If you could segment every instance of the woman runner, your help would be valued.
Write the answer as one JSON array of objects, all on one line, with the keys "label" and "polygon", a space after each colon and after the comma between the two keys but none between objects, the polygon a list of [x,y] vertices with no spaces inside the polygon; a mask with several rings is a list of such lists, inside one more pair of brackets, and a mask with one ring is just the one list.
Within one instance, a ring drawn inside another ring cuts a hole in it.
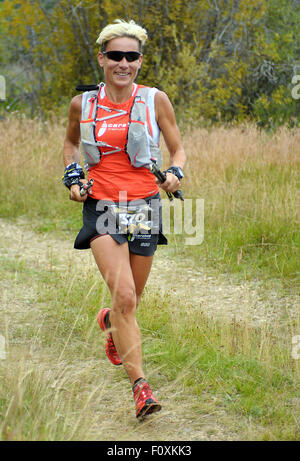
[{"label": "woman runner", "polygon": [[[104,74],[104,81],[93,90],[76,96],[72,99],[69,110],[69,116],[63,150],[65,169],[63,181],[70,191],[70,199],[83,203],[83,226],[76,238],[74,246],[77,250],[90,248],[103,278],[108,286],[111,294],[111,307],[100,310],[97,317],[100,328],[108,334],[105,349],[107,357],[115,365],[123,365],[131,382],[137,418],[161,410],[161,405],[155,397],[144,375],[142,364],[142,353],[140,329],[136,321],[135,314],[151,269],[154,254],[158,244],[166,244],[167,240],[162,233],[159,186],[165,191],[172,193],[179,189],[185,162],[185,155],[173,109],[168,97],[164,92],[134,83],[143,60],[142,50],[147,38],[147,31],[133,21],[117,20],[102,30],[97,41],[100,47],[97,57]],[[166,174],[166,181],[158,186],[154,176],[148,168],[153,158],[160,163],[158,143],[161,131],[170,154],[170,167]],[[80,141],[84,155],[89,177],[85,180],[83,170],[80,164]],[[82,186],[88,180],[93,180],[93,186],[83,191]],[[158,219],[153,210],[158,202]]]}]

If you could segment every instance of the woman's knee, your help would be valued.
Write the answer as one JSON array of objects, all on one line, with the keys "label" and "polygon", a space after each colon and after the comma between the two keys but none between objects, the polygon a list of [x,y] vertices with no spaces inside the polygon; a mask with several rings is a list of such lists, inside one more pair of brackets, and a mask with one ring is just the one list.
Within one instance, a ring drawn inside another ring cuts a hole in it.
[{"label": "woman's knee", "polygon": [[120,314],[125,315],[130,315],[134,314],[137,306],[136,298],[136,294],[134,286],[129,286],[127,287],[121,287],[116,290],[113,294],[113,311]]}]

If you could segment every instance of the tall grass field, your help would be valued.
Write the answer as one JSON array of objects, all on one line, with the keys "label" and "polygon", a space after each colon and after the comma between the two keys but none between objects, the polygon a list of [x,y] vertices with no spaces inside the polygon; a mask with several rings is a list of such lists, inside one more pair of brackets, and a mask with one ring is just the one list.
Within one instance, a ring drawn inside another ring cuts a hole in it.
[{"label": "tall grass field", "polygon": [[[105,338],[96,343],[95,309],[109,304],[109,295],[96,270],[82,272],[72,260],[61,262],[46,254],[47,264],[36,261],[19,244],[17,257],[9,238],[1,235],[1,278],[0,335],[6,339],[6,359],[0,359],[0,440],[127,440],[172,437],[168,432],[154,433],[151,425],[135,426],[127,408],[133,404],[126,393],[120,395],[115,386],[126,381],[125,372],[99,373],[97,361],[103,352]],[[254,326],[245,317],[242,321],[215,319],[190,302],[188,296],[178,297],[171,291],[163,297],[158,286],[157,291],[146,289],[137,317],[142,332],[145,366],[156,388],[161,388],[161,397],[173,396],[178,405],[170,410],[173,415],[179,407],[184,431],[184,407],[194,433],[216,414],[226,433],[219,432],[218,425],[205,433],[208,438],[246,440],[299,440],[300,436],[300,359],[292,355],[292,338],[300,336],[300,314],[290,317],[288,311],[284,322]],[[271,133],[261,131],[252,124],[236,127],[199,128],[183,132],[183,141],[188,160],[182,187],[185,199],[204,199],[204,241],[198,245],[185,245],[185,235],[169,235],[168,258],[175,266],[177,261],[184,261],[189,268],[201,268],[214,277],[224,276],[236,283],[252,282],[276,291],[278,298],[299,295],[300,217],[300,131],[283,128]],[[9,226],[18,226],[40,239],[57,240],[63,261],[63,242],[73,240],[81,225],[81,205],[68,199],[68,192],[61,182],[63,171],[62,150],[66,121],[44,122],[16,117],[0,121],[1,157],[1,186],[0,219]],[[112,393],[125,403],[110,413],[103,402],[108,402]],[[163,410],[157,417],[157,427],[165,428]],[[21,312],[22,324],[18,325],[14,309]],[[183,440],[193,439],[193,431],[184,433]],[[168,166],[166,149],[163,144],[164,166]],[[182,280],[188,277],[183,268],[180,275]]]},{"label": "tall grass field", "polygon": [[[293,131],[283,128],[272,134],[259,131],[254,125],[240,128],[217,128],[209,130],[199,129],[184,134],[183,139],[188,160],[183,187],[185,198],[204,199],[205,207],[205,237],[201,246],[180,246],[180,253],[192,257],[197,261],[204,260],[209,265],[221,271],[241,272],[244,277],[278,277],[290,287],[299,283],[299,253],[300,239],[299,232],[300,210],[299,170],[300,158],[300,134],[297,128]],[[0,215],[9,219],[24,216],[30,218],[32,227],[41,231],[76,231],[81,223],[81,215],[78,211],[78,203],[66,203],[67,190],[63,190],[61,180],[63,170],[62,155],[62,146],[65,130],[65,123],[44,123],[35,120],[16,119],[1,122],[1,188],[5,197],[0,206]],[[165,164],[167,167],[167,153],[164,147]]]}]

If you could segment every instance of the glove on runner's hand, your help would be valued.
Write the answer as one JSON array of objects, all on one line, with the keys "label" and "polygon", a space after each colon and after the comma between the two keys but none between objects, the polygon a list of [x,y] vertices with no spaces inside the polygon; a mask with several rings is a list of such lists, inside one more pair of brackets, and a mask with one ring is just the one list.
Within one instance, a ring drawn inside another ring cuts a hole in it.
[{"label": "glove on runner's hand", "polygon": [[85,177],[83,170],[80,164],[79,164],[75,162],[70,164],[65,168],[64,174],[62,178],[63,183],[69,190],[71,186],[75,184],[80,185],[80,179],[84,179]]}]

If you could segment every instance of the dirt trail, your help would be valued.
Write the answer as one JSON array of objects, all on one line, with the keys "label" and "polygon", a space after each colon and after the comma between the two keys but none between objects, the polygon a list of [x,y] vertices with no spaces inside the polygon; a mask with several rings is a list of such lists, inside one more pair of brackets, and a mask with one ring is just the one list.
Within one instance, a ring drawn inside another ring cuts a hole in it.
[{"label": "dirt trail", "polygon": [[[176,383],[156,393],[163,403],[163,411],[150,417],[143,423],[137,422],[134,416],[134,407],[128,379],[120,368],[111,366],[104,354],[101,358],[95,358],[76,365],[82,367],[82,373],[89,373],[92,388],[98,386],[103,387],[102,398],[96,398],[93,408],[95,425],[93,430],[95,439],[103,440],[103,433],[99,428],[105,426],[107,435],[106,440],[234,440],[239,440],[241,434],[250,434],[249,422],[245,419],[234,420],[225,411],[221,404],[215,405],[211,395],[203,395],[204,407],[197,397],[191,397]],[[253,282],[238,284],[231,278],[224,276],[216,278],[207,274],[203,268],[196,270],[183,261],[176,264],[168,255],[168,248],[158,250],[147,287],[158,287],[165,293],[171,292],[180,299],[186,299],[195,309],[199,309],[214,317],[243,319],[247,318],[250,324],[260,325],[291,317],[296,316],[299,308],[299,298],[295,296],[282,297],[275,291],[266,291],[263,286]],[[53,239],[46,235],[36,234],[20,222],[16,224],[0,219],[0,259],[8,258],[12,261],[24,261],[32,267],[54,267],[60,271],[68,270],[72,261],[72,266],[81,264],[83,259],[97,270],[90,251],[80,252],[73,250],[73,240]],[[0,328],[4,328],[4,322],[12,331],[21,325],[30,327],[33,316],[37,321],[41,313],[36,301],[38,288],[34,282],[29,286],[24,286],[18,282],[16,273],[15,279],[0,280]],[[28,360],[37,361],[44,367],[55,385],[61,364],[57,357],[43,355],[43,351],[31,347],[31,354]],[[11,342],[10,347],[18,350],[21,346],[10,331]],[[66,372],[72,373],[72,365]],[[122,397],[122,407],[118,404]]]}]

